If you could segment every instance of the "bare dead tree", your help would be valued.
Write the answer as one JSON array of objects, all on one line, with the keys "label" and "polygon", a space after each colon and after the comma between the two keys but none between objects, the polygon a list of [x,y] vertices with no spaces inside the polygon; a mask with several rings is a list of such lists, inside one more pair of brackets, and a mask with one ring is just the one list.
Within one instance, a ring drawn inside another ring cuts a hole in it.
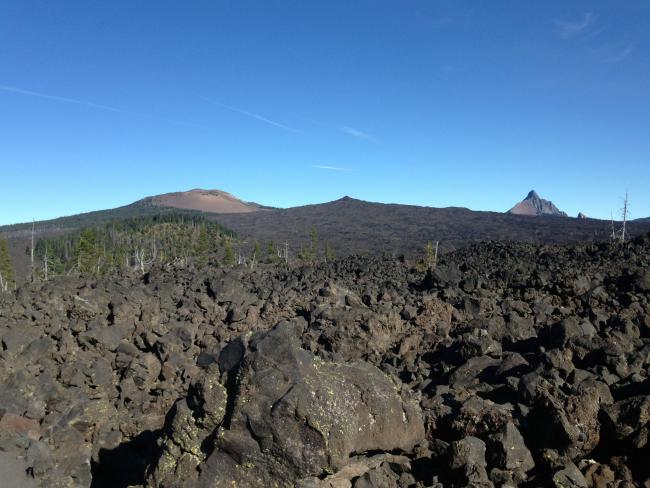
[{"label": "bare dead tree", "polygon": [[611,224],[611,239],[612,241],[616,240],[616,233],[614,223],[613,214],[614,213],[610,212]]},{"label": "bare dead tree", "polygon": [[48,253],[47,246],[45,247],[44,260],[44,280],[47,281],[48,281]]},{"label": "bare dead tree", "polygon": [[134,254],[136,269],[139,269],[142,274],[146,273],[145,272],[145,266],[150,266],[153,262],[153,260],[146,261],[145,256],[145,252],[144,248],[139,248],[141,249],[136,249]]},{"label": "bare dead tree", "polygon": [[285,263],[288,264],[288,241],[285,240],[284,251],[284,255]]},{"label": "bare dead tree", "polygon": [[621,234],[620,239],[621,237],[621,242],[625,242],[626,236],[626,228],[627,220],[629,213],[629,207],[628,192],[626,192],[623,203],[623,206],[620,211],[623,220],[622,225]]},{"label": "bare dead tree", "polygon": [[1,271],[0,273],[0,292],[6,292],[8,289],[8,282],[4,280],[2,273]]},{"label": "bare dead tree", "polygon": [[35,221],[33,218],[31,233],[31,245],[30,249],[31,277],[32,281],[34,281],[34,241],[35,225]]},{"label": "bare dead tree", "polygon": [[141,271],[144,275],[144,249],[136,249],[135,254],[135,259],[136,267],[140,268]]}]

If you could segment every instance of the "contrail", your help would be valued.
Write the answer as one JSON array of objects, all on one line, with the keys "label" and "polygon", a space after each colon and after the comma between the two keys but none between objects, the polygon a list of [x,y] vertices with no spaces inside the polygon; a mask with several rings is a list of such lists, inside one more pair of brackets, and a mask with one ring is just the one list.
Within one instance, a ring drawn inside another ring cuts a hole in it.
[{"label": "contrail", "polygon": [[361,139],[365,139],[371,141],[376,142],[373,136],[355,128],[347,126],[335,126],[340,130],[351,136]]},{"label": "contrail", "polygon": [[155,116],[127,110],[77,99],[46,94],[23,89],[6,85],[0,85],[0,91],[2,91],[55,101],[78,105],[101,110],[122,114],[162,121],[171,124],[197,128],[208,130],[214,130],[214,128],[202,125]]},{"label": "contrail", "polygon": [[376,138],[372,135],[358,129],[348,126],[322,122],[311,118],[302,116],[300,115],[292,114],[292,117],[302,121],[317,125],[323,127],[331,128],[344,133],[350,136],[360,139],[364,139],[373,142],[378,142]]},{"label": "contrail", "polygon": [[318,165],[313,165],[312,167],[314,168],[321,169],[339,171],[354,171],[350,168],[345,168],[332,166]]},{"label": "contrail", "polygon": [[285,130],[290,132],[297,133],[304,133],[301,130],[287,126],[278,122],[269,119],[262,116],[258,114],[234,107],[227,105],[205,97],[200,97],[210,103],[215,105],[226,109],[249,117],[268,124]]},{"label": "contrail", "polygon": [[0,90],[35,97],[52,100],[74,104],[119,113],[134,115],[141,115],[135,113],[113,107],[80,100],[40,93],[5,85],[0,85]]}]

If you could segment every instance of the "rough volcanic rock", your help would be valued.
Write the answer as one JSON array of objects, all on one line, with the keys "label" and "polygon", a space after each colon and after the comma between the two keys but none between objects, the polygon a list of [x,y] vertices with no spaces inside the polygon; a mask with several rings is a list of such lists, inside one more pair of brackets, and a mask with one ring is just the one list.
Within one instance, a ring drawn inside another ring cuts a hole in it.
[{"label": "rough volcanic rock", "polygon": [[490,452],[494,465],[503,470],[519,470],[526,472],[532,469],[535,465],[531,454],[524,442],[522,435],[512,422],[509,422],[490,438],[491,447]]},{"label": "rough volcanic rock", "polygon": [[408,260],[356,255],[337,261],[296,266],[235,267],[230,269],[153,268],[144,276],[129,273],[98,279],[59,277],[0,294],[0,446],[6,459],[21,461],[26,480],[44,487],[188,486],[233,481],[242,485],[291,483],[301,487],[398,486],[404,488],[483,486],[574,486],[631,487],[648,485],[650,476],[647,458],[650,441],[650,235],[627,241],[558,246],[505,242],[478,243],[465,250],[439,256],[436,269],[423,270]]},{"label": "rough volcanic rock", "polygon": [[182,478],[189,487],[198,468],[197,486],[266,486],[280,479],[286,482],[333,473],[345,467],[352,455],[382,451],[410,452],[424,437],[424,427],[419,405],[411,398],[403,398],[398,386],[375,367],[365,362],[343,363],[322,361],[298,346],[303,324],[296,321],[281,323],[270,332],[243,338],[246,348],[236,348],[242,354],[237,362],[226,348],[222,378],[229,391],[220,385],[218,370],[213,370],[197,385],[199,401],[189,397],[186,402],[177,403],[164,442],[164,452],[149,480],[151,486],[174,486],[174,480]]}]

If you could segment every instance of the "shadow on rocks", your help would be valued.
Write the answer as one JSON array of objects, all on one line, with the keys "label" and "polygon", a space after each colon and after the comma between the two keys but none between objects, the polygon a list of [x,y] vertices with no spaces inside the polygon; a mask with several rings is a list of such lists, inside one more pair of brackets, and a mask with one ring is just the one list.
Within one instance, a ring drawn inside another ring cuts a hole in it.
[{"label": "shadow on rocks", "polygon": [[91,465],[92,478],[91,488],[126,488],[130,486],[144,484],[147,466],[159,456],[159,448],[156,440],[162,435],[162,430],[142,432],[132,439],[119,445],[113,449],[100,449],[99,454],[99,461]]}]

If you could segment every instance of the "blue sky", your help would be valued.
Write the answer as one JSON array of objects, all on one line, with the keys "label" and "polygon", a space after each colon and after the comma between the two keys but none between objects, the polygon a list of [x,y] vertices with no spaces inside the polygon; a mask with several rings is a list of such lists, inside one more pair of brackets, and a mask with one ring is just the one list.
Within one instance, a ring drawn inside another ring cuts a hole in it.
[{"label": "blue sky", "polygon": [[620,196],[629,191],[633,217],[650,217],[650,3],[646,1],[430,1],[416,0],[174,1],[0,0],[0,224],[46,218],[124,205],[147,195],[197,188],[220,188],[247,200],[282,207],[333,200],[348,195],[365,200],[504,211],[534,189],[574,216],[579,211],[604,219],[620,207]]}]

